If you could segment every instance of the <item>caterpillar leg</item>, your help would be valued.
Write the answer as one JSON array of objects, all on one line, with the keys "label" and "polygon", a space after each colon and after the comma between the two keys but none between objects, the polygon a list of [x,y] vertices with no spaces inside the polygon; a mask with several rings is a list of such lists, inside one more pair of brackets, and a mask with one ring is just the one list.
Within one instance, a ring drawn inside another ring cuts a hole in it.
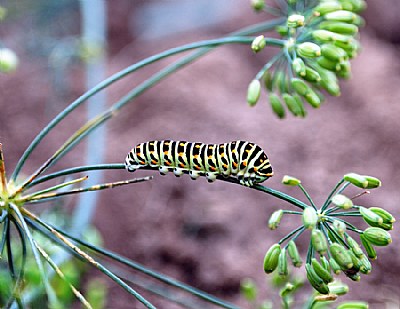
[{"label": "caterpillar leg", "polygon": [[174,168],[173,172],[176,177],[179,177],[184,174],[184,170],[180,168]]},{"label": "caterpillar leg", "polygon": [[189,174],[192,180],[195,180],[200,177],[201,174],[199,172],[195,171],[190,171]]},{"label": "caterpillar leg", "polygon": [[159,171],[161,175],[166,175],[168,172],[170,170],[166,167],[164,167],[160,166],[159,169]]},{"label": "caterpillar leg", "polygon": [[132,165],[126,165],[126,169],[130,172],[134,172],[138,169]]},{"label": "caterpillar leg", "polygon": [[208,181],[209,183],[210,181],[210,183],[215,181],[217,177],[218,173],[213,173],[207,172],[206,175],[205,175]]}]

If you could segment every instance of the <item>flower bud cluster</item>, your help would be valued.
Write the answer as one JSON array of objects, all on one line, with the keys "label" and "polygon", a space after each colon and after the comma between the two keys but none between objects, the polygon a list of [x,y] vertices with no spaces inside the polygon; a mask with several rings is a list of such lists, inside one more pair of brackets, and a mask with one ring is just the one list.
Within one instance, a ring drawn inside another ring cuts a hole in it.
[{"label": "flower bud cluster", "polygon": [[[280,118],[284,118],[287,110],[296,117],[304,117],[308,114],[304,105],[309,104],[313,108],[318,108],[325,99],[323,92],[333,96],[340,96],[339,79],[348,79],[351,75],[351,69],[350,60],[356,56],[360,49],[360,45],[357,39],[359,28],[365,23],[359,14],[366,6],[365,0],[321,0],[315,1],[305,2],[304,9],[295,1],[287,1],[287,10],[281,12],[286,18],[285,23],[276,27],[276,31],[281,35],[285,42],[279,57],[270,61],[257,75],[255,79],[259,81],[257,89],[249,87],[248,103],[253,107],[260,97],[262,83],[268,92],[269,102],[273,112]],[[258,52],[265,48],[265,36],[259,36],[253,42],[252,47],[253,51]],[[257,11],[266,11],[265,0],[252,1],[253,8]]]},{"label": "flower bud cluster", "polygon": [[[321,295],[336,293],[330,287],[335,275],[342,273],[352,281],[359,281],[362,274],[369,274],[372,269],[370,260],[377,259],[375,247],[388,245],[393,241],[388,231],[392,229],[395,219],[392,214],[380,207],[367,207],[355,205],[353,200],[361,194],[351,199],[342,193],[351,184],[362,189],[371,189],[379,187],[381,183],[379,179],[371,176],[350,173],[345,175],[332,191],[323,205],[318,209],[303,187],[299,179],[287,175],[283,177],[282,183],[289,186],[297,186],[302,189],[311,205],[303,204],[301,212],[278,209],[272,215],[268,224],[270,229],[277,229],[284,215],[302,215],[302,225],[275,244],[267,251],[264,260],[264,269],[265,273],[271,273],[277,269],[279,275],[284,277],[288,275],[288,259],[294,267],[301,267],[304,263],[297,249],[296,242],[300,235],[309,233],[310,237],[305,266],[308,281]],[[346,221],[346,217],[360,217],[370,226],[363,230]]]}]

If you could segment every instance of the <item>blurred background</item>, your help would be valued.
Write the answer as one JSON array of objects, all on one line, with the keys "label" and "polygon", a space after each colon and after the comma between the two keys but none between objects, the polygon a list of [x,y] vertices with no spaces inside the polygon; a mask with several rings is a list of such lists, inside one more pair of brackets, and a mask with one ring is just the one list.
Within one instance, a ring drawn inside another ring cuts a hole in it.
[{"label": "blurred background", "polygon": [[[300,178],[316,203],[322,203],[331,189],[344,174],[351,172],[376,176],[382,180],[382,187],[359,199],[360,205],[384,207],[399,218],[400,148],[400,95],[399,26],[400,1],[395,0],[370,0],[364,14],[367,24],[361,33],[362,52],[352,63],[353,79],[341,82],[342,94],[339,98],[330,98],[317,110],[311,110],[305,119],[288,118],[280,121],[271,113],[265,94],[254,109],[246,104],[246,90],[250,81],[274,51],[269,49],[256,55],[246,46],[231,45],[216,50],[152,88],[127,106],[98,133],[89,148],[83,143],[63,159],[52,170],[93,163],[122,163],[131,146],[148,140],[167,139],[219,143],[240,139],[254,141],[267,151],[276,174],[265,185],[302,198],[297,190],[281,185],[282,176],[288,174]],[[8,171],[13,169],[18,159],[37,133],[57,114],[92,85],[135,62],[169,48],[203,39],[219,38],[237,29],[271,18],[264,14],[254,14],[247,0],[114,0],[110,1],[44,0],[2,0],[0,4],[9,10],[6,17],[0,24],[0,45],[13,49],[19,57],[19,66],[13,74],[0,74],[0,141],[3,145]],[[256,280],[264,297],[274,298],[262,269],[262,260],[267,249],[299,223],[297,217],[285,217],[278,231],[268,231],[267,222],[270,214],[281,207],[290,208],[282,202],[262,193],[224,182],[209,184],[202,178],[194,182],[187,177],[175,178],[172,174],[162,177],[152,171],[138,171],[134,176],[155,175],[154,181],[105,191],[95,197],[64,199],[65,211],[72,213],[78,206],[96,204],[98,208],[75,216],[88,218],[75,224],[83,224],[91,218],[104,240],[104,246],[143,264],[241,306],[247,307],[239,294],[239,281],[247,276]],[[392,233],[394,245],[378,249],[378,260],[374,261],[372,274],[355,283],[343,278],[352,290],[345,299],[358,299],[371,302],[371,308],[400,308],[400,289],[397,281],[400,269],[398,234],[396,228]],[[84,123],[88,112],[86,104],[63,121],[32,155],[23,172],[30,174],[58,148],[67,137]],[[176,58],[172,58],[145,68],[115,84],[93,102],[95,107],[110,106],[135,86]],[[110,281],[104,278],[109,288],[107,308],[125,308],[132,303],[131,297]],[[98,182],[126,179],[132,176],[123,171],[90,177]],[[159,308],[179,308],[154,296],[144,293]],[[88,43],[82,47],[82,37]],[[94,270],[91,275],[100,275]]]}]

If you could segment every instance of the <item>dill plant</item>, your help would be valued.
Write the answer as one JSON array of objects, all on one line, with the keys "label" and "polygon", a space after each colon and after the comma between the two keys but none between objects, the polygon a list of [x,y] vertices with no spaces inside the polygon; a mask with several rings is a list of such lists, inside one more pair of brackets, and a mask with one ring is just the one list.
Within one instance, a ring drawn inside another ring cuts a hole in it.
[{"label": "dill plant", "polygon": [[[29,300],[24,295],[26,267],[37,267],[41,285],[45,289],[49,306],[56,307],[60,305],[53,285],[48,276],[47,266],[52,268],[54,272],[68,287],[85,308],[93,308],[85,296],[68,280],[56,261],[52,259],[51,251],[37,236],[44,237],[85,263],[98,269],[147,308],[155,308],[153,304],[133,288],[129,283],[133,283],[155,294],[189,308],[190,304],[180,300],[164,290],[131,278],[125,273],[105,262],[106,258],[126,266],[173,288],[181,290],[222,308],[237,308],[236,306],[176,280],[151,270],[144,266],[75,236],[58,226],[48,223],[45,217],[31,210],[31,205],[85,192],[104,190],[119,186],[125,186],[152,180],[151,176],[87,186],[83,186],[89,171],[125,169],[123,162],[83,166],[77,166],[51,173],[46,172],[94,130],[117,115],[118,111],[160,81],[219,46],[231,44],[245,44],[260,56],[263,49],[275,47],[278,53],[261,68],[249,85],[247,96],[248,103],[253,106],[259,101],[262,87],[266,88],[272,110],[279,118],[284,118],[287,110],[297,117],[306,117],[305,102],[318,109],[326,95],[340,96],[339,79],[350,78],[350,60],[356,56],[359,49],[358,31],[364,20],[357,14],[366,6],[364,0],[308,0],[276,0],[274,7],[261,0],[254,0],[250,3],[256,11],[272,14],[277,18],[232,33],[226,37],[192,43],[170,49],[133,64],[109,77],[78,98],[57,115],[32,141],[20,158],[10,176],[6,175],[6,159],[0,144],[0,218],[1,224],[0,253],[5,256],[9,276],[13,284],[4,306],[24,308]],[[343,176],[328,195],[323,205],[316,205],[298,178],[287,176],[282,180],[283,184],[299,188],[304,193],[307,203],[279,191],[259,184],[248,188],[271,195],[294,206],[295,210],[279,210],[272,214],[269,224],[270,229],[277,229],[283,216],[297,216],[301,218],[299,226],[271,247],[266,254],[264,262],[264,271],[269,274],[277,270],[280,277],[287,278],[289,274],[289,259],[296,268],[304,266],[307,279],[316,291],[311,298],[307,308],[312,308],[316,302],[335,300],[341,293],[332,283],[336,274],[342,272],[352,280],[360,281],[360,274],[368,274],[372,268],[370,260],[376,258],[375,246],[387,246],[392,242],[389,232],[393,227],[394,217],[382,208],[361,206],[353,203],[356,197],[347,197],[343,193],[350,184],[361,189],[360,194],[380,186],[380,181],[374,177],[350,173]],[[144,81],[100,114],[88,121],[59,146],[58,150],[30,175],[23,178],[21,171],[34,150],[53,129],[91,97],[127,76],[156,61],[191,50],[192,54],[182,57]],[[310,244],[304,261],[296,249],[296,240],[308,232]],[[346,217],[359,217],[371,226],[362,231],[355,225],[346,221]],[[3,72],[16,67],[16,58],[8,57],[9,64],[1,57]],[[84,175],[53,185],[47,185],[50,180],[59,180],[79,173]],[[248,299],[253,300],[255,293],[248,284],[243,288]],[[239,185],[238,179],[218,176],[219,180]],[[281,38],[269,38],[264,35],[269,31],[277,32]],[[287,286],[281,295],[284,299],[292,291]],[[360,235],[361,245],[350,234]],[[36,266],[26,260],[32,258]],[[36,189],[40,183],[45,189]],[[353,305],[344,303],[343,308]]]}]

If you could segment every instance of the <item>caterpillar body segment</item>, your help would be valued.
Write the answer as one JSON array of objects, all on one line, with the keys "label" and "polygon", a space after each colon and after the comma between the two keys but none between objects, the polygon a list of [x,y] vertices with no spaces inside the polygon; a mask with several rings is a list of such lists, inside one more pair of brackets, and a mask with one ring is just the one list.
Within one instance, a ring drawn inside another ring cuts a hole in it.
[{"label": "caterpillar body segment", "polygon": [[125,160],[125,166],[128,171],[133,172],[137,169],[147,166],[158,168],[162,175],[172,172],[178,177],[187,172],[193,180],[201,176],[205,176],[209,182],[214,182],[219,174],[225,177],[231,176],[236,177],[242,185],[249,186],[262,182],[273,176],[273,171],[268,158],[264,151],[260,147],[254,143],[243,141],[237,141],[221,144],[205,144],[196,142],[194,143],[183,141],[162,140],[164,141],[150,141],[136,145],[128,154]]}]

